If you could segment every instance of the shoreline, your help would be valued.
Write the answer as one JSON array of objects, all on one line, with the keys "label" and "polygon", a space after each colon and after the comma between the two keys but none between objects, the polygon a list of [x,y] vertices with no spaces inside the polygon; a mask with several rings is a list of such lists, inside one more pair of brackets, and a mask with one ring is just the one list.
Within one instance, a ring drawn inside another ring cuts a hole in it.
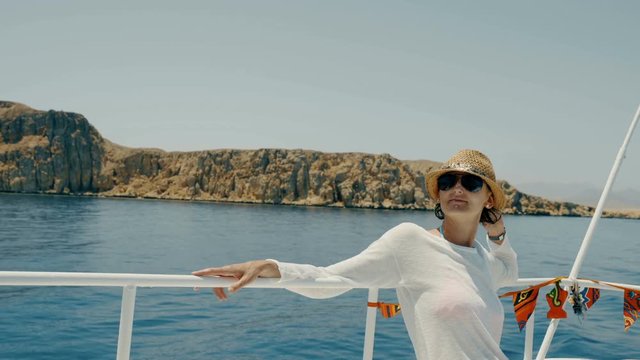
[{"label": "shoreline", "polygon": [[[260,202],[244,200],[224,200],[175,198],[163,197],[137,196],[124,194],[120,195],[106,195],[98,193],[66,193],[44,192],[22,192],[0,191],[0,195],[11,195],[22,196],[26,195],[35,196],[45,196],[68,197],[109,199],[120,200],[146,200],[180,202],[192,202],[230,205],[228,204],[244,205],[248,206],[253,205],[280,206],[299,207],[322,208],[357,210],[380,210],[403,211],[420,211],[424,212],[433,211],[433,208],[414,208],[360,206],[346,206],[336,203],[327,205],[319,204],[297,204]],[[602,218],[615,219],[640,220],[640,209],[603,209]],[[582,218],[589,218],[593,215],[587,216],[571,214],[567,215],[544,213],[539,212],[533,213],[506,211],[504,215],[521,216],[536,216],[559,217]]]}]

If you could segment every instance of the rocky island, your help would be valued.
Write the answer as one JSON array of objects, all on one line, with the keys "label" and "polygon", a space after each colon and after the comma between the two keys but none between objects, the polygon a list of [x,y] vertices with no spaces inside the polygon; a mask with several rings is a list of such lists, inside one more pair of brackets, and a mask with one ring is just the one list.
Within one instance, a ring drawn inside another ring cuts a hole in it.
[{"label": "rocky island", "polygon": [[[298,149],[271,149],[241,150],[225,149],[190,152],[168,152],[157,149],[130,148],[113,143],[106,139],[80,114],[58,111],[40,111],[15,102],[0,101],[0,192],[89,195],[95,196],[187,200],[360,208],[401,209],[432,209],[435,204],[426,192],[425,173],[440,163],[429,161],[403,161],[386,154],[346,153],[330,153]],[[593,207],[564,202],[555,202],[520,192],[503,179],[500,183],[509,199],[504,213],[535,215],[588,216],[594,212]],[[634,213],[606,212],[604,216],[637,217]]]}]

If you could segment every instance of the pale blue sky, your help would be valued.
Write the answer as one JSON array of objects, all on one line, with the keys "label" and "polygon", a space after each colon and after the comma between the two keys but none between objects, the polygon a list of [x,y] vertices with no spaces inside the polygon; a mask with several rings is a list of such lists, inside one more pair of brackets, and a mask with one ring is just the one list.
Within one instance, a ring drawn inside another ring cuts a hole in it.
[{"label": "pale blue sky", "polygon": [[[491,156],[499,176],[517,185],[534,182],[587,183],[602,187],[640,100],[639,1],[394,1],[19,1],[0,1],[0,33],[2,38],[0,99],[21,102],[36,108],[81,112],[109,140],[132,147],[156,147],[168,150],[198,150],[224,148],[302,148],[333,152],[389,153],[398,158],[444,160],[460,148],[478,148]],[[615,189],[640,188],[640,131],[636,131]]]}]

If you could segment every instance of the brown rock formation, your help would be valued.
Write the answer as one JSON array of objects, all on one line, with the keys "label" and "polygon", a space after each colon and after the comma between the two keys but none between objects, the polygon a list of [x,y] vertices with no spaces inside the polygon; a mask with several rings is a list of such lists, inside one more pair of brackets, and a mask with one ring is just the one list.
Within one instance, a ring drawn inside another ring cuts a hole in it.
[{"label": "brown rock formation", "polygon": [[[424,160],[414,161],[400,161],[387,154],[378,155],[359,153],[325,153],[307,150],[262,149],[256,150],[217,150],[194,152],[167,152],[156,149],[133,149],[114,144],[103,138],[82,115],[56,111],[38,111],[21,104],[0,101],[0,191],[16,192],[72,194],[256,203],[399,209],[430,209],[435,205],[426,192],[424,174],[439,163]],[[593,213],[593,208],[569,203],[554,202],[519,192],[506,182],[501,182],[509,199],[507,213],[520,214],[584,216]]]},{"label": "brown rock formation", "polygon": [[104,173],[112,175],[113,187],[101,194],[109,196],[128,196],[152,198],[205,200],[258,203],[404,209],[409,208],[425,208],[428,202],[425,198],[424,184],[416,180],[412,172],[398,160],[388,155],[377,155],[350,153],[335,154],[304,150],[261,149],[257,150],[220,150],[184,153],[168,153],[157,150],[129,149],[105,142],[106,152]]},{"label": "brown rock formation", "polygon": [[102,137],[88,122],[84,117],[78,114],[52,111],[45,112],[34,110],[23,105],[7,102],[0,102],[0,191],[70,193],[95,192],[105,190],[101,181],[100,172],[103,159]]}]

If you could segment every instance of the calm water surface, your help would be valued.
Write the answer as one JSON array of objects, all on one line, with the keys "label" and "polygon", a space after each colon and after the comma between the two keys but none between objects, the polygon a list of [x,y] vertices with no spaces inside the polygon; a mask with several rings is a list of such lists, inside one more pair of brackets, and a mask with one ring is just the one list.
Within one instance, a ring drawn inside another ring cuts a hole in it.
[{"label": "calm water surface", "polygon": [[[414,222],[428,228],[435,227],[439,222],[430,212],[410,211],[357,210],[116,199],[0,194],[0,270],[110,272],[174,274],[188,274],[194,269],[257,258],[276,258],[281,260],[327,265],[356,254],[390,228],[404,221]],[[353,290],[339,297],[326,300],[313,300],[279,289],[245,289],[221,304],[207,290],[197,293],[188,288],[156,289],[140,288],[137,295],[132,350],[132,359],[361,359],[366,307],[366,290]],[[121,296],[121,288],[29,287],[0,287],[0,359],[114,359],[116,350]],[[606,291],[582,324],[574,315],[559,325],[549,357],[588,357],[602,359],[640,358],[640,324],[636,324],[628,333],[623,332],[622,293]],[[506,219],[513,246],[518,253],[521,277],[567,276],[590,219],[512,216]],[[584,263],[581,277],[640,284],[640,273],[637,267],[640,221],[612,219],[602,219],[596,232],[593,244]],[[375,359],[414,359],[413,351],[401,318],[385,319],[379,317],[376,335]],[[505,299],[506,316],[501,347],[511,359],[522,359],[524,335],[518,332],[509,301]],[[536,324],[535,349],[540,345],[548,322],[545,317],[547,307],[541,293]],[[381,290],[381,301],[395,301],[395,292]]]}]

